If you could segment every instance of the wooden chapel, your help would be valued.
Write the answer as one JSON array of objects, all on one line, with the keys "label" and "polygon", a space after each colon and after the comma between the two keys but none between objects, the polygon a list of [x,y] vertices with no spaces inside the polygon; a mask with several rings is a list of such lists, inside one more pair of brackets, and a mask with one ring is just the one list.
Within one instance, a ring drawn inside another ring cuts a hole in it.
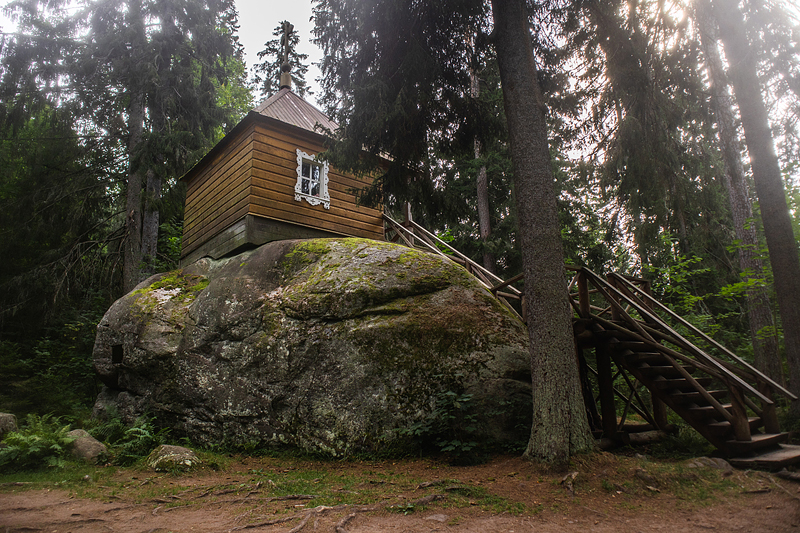
[{"label": "wooden chapel", "polygon": [[283,61],[280,90],[249,113],[181,179],[187,187],[184,220],[181,263],[187,264],[205,256],[217,258],[276,240],[346,236],[384,240],[384,220],[381,210],[359,206],[352,191],[363,188],[367,183],[330,166],[316,157],[324,148],[323,129],[334,130],[337,125],[316,108],[292,92],[288,61]]}]

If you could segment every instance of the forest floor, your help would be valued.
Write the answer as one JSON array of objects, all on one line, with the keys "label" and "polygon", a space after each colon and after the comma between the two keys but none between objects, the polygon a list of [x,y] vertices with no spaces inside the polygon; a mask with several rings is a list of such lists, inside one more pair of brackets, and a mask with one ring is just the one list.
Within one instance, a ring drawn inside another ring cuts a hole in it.
[{"label": "forest floor", "polygon": [[692,466],[691,461],[669,461],[600,453],[575,458],[568,473],[551,472],[518,457],[500,456],[478,466],[452,466],[432,459],[364,461],[315,461],[291,458],[224,456],[204,456],[207,466],[189,473],[159,473],[141,468],[97,467],[69,467],[58,482],[51,472],[46,478],[3,476],[0,485],[0,532],[218,532],[241,531],[266,532],[493,532],[497,531],[549,533],[567,531],[604,532],[783,532],[800,530],[800,485],[766,473]]}]

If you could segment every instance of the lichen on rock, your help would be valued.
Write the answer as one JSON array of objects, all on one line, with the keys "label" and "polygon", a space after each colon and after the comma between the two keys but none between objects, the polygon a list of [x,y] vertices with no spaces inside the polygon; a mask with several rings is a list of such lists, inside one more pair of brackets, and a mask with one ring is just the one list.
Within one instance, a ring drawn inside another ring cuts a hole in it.
[{"label": "lichen on rock", "polygon": [[178,272],[155,276],[115,303],[100,323],[94,352],[95,366],[105,385],[95,408],[99,415],[111,406],[130,421],[145,413],[198,444],[266,445],[289,446],[336,456],[408,446],[409,427],[427,427],[442,412],[441,399],[444,393],[468,394],[479,422],[473,436],[483,442],[507,443],[527,436],[530,420],[530,380],[526,330],[474,277],[447,259],[393,244],[361,239],[317,239],[270,243],[237,256],[216,261],[204,258]]}]

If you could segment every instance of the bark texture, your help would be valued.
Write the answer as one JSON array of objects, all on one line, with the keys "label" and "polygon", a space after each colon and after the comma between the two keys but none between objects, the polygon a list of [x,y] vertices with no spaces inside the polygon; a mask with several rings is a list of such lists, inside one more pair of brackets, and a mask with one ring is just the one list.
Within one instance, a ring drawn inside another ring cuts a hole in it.
[{"label": "bark texture", "polygon": [[[729,75],[741,116],[757,194],[761,210],[765,236],[769,252],[784,336],[784,341],[789,370],[789,389],[796,395],[800,395],[800,308],[797,304],[800,299],[800,257],[794,236],[779,164],[772,139],[767,112],[757,74],[757,57],[747,38],[743,16],[736,0],[715,0],[713,6],[729,67]],[[794,401],[791,408],[795,415],[800,415],[800,402]]]},{"label": "bark texture", "polygon": [[[718,137],[724,163],[723,181],[728,194],[736,239],[741,243],[738,251],[740,268],[745,281],[762,277],[764,266],[757,254],[759,245],[755,226],[751,223],[753,212],[739,146],[739,139],[733,111],[733,101],[728,88],[728,83],[719,53],[717,24],[711,15],[711,0],[701,0],[697,5],[697,19],[700,28],[703,51],[705,56],[712,104],[718,123]],[[770,377],[780,383],[784,382],[778,343],[769,295],[766,286],[757,286],[747,292],[746,299],[751,337],[755,358],[755,366]]]},{"label": "bark texture", "polygon": [[510,141],[525,286],[525,303],[530,341],[533,394],[533,425],[525,456],[559,465],[566,465],[571,454],[588,450],[593,447],[581,391],[565,276],[563,252],[557,213],[556,193],[551,166],[544,110],[532,52],[527,13],[523,0],[493,0],[494,32]]}]

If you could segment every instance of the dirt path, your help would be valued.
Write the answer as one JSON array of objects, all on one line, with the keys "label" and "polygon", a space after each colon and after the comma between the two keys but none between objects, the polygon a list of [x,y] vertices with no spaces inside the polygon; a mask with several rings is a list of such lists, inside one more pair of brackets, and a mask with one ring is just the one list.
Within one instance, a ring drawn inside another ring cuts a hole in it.
[{"label": "dirt path", "polygon": [[[165,475],[127,469],[71,486],[70,490],[5,486],[0,493],[0,533],[23,532],[278,532],[502,532],[709,532],[800,532],[800,486],[761,473],[737,471],[727,474],[709,469],[689,469],[682,465],[651,463],[605,456],[578,463],[572,489],[562,482],[563,474],[549,474],[518,458],[498,458],[486,465],[455,468],[430,461],[351,463],[321,463],[267,459],[237,459],[217,471],[204,470],[188,475]],[[301,494],[277,495],[301,482],[331,494],[311,501]]]}]

